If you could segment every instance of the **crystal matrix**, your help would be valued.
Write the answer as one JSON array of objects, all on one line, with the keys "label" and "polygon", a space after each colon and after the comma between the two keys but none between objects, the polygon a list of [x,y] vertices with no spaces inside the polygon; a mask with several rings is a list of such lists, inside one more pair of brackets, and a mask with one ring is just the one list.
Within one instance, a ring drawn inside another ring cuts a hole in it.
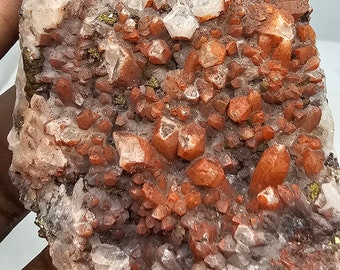
[{"label": "crystal matrix", "polygon": [[339,269],[340,194],[338,163],[332,148],[332,120],[325,95],[324,79],[315,45],[315,34],[309,23],[310,9],[308,1],[250,0],[179,1],[169,0],[112,1],[25,0],[22,5],[20,28],[22,57],[17,83],[18,94],[14,117],[15,124],[9,136],[13,159],[11,174],[14,182],[20,187],[25,207],[37,212],[37,223],[41,228],[41,235],[47,238],[54,264],[60,269]]}]

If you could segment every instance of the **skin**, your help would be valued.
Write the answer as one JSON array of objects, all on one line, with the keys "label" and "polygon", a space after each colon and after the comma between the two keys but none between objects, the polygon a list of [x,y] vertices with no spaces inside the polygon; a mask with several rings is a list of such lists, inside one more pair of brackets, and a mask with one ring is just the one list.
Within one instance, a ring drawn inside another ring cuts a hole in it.
[{"label": "skin", "polygon": [[0,37],[2,37],[0,40],[0,57],[1,59],[11,46],[15,43],[18,38],[18,24],[19,18],[18,11],[20,8],[22,1],[16,0],[0,0]]},{"label": "skin", "polygon": [[[11,152],[8,150],[7,135],[12,125],[12,115],[15,98],[15,88],[13,87],[0,96],[0,151],[1,155],[0,156],[0,243],[7,235],[25,216],[28,212],[19,201],[19,195],[17,190],[12,184],[8,175],[8,171],[11,161]],[[0,0],[0,60],[18,39],[18,33],[19,11],[22,1],[16,0]],[[50,270],[55,269],[53,266],[47,249],[45,249],[23,269],[28,270],[34,270],[43,269]]]},{"label": "skin", "polygon": [[[1,127],[0,134],[0,144],[1,158],[2,162],[0,162],[0,202],[0,240],[5,237],[20,219],[24,217],[27,212],[23,209],[22,205],[18,202],[18,194],[11,184],[8,174],[8,169],[11,159],[11,154],[8,150],[8,144],[6,138],[12,124],[11,110],[12,112],[15,98],[14,88],[0,96],[0,115],[2,116],[0,122]],[[2,0],[0,3],[0,36],[2,37],[0,40],[0,53],[1,57],[5,54],[18,38],[18,21],[19,19],[18,10],[22,1]]]}]

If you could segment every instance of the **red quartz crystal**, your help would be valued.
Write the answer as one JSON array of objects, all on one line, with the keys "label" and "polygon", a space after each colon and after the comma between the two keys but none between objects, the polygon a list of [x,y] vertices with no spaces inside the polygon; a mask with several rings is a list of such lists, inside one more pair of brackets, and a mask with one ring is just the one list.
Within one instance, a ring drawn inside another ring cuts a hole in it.
[{"label": "red quartz crystal", "polygon": [[287,175],[290,163],[290,159],[288,151],[284,145],[273,145],[265,151],[257,164],[249,186],[249,194],[257,194],[265,188],[269,186],[276,186],[283,183]]}]

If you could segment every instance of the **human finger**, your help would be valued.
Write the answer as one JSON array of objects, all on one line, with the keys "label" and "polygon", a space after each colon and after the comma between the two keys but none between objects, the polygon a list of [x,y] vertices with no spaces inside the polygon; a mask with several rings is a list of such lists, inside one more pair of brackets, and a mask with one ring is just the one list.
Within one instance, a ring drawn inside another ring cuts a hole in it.
[{"label": "human finger", "polygon": [[1,0],[0,3],[0,60],[5,54],[8,51],[18,38],[18,29],[19,15],[19,11],[22,1],[20,0]]},{"label": "human finger", "polygon": [[49,270],[54,270],[57,269],[53,266],[51,258],[49,254],[49,251],[47,246],[43,251],[32,260],[23,270],[42,270],[40,269]]},{"label": "human finger", "polygon": [[0,170],[0,241],[2,241],[15,226],[29,212],[24,207],[19,200],[19,195],[18,191],[12,183],[8,174],[9,167],[11,162],[11,153],[8,149],[7,135],[12,126],[12,115],[15,98],[15,89],[13,87],[0,96],[0,151],[1,155]]}]

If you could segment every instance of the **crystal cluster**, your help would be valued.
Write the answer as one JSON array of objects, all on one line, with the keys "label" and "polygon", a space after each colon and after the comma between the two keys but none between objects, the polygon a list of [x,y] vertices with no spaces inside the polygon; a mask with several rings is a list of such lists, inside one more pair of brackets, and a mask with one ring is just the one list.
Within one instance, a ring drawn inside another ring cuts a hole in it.
[{"label": "crystal cluster", "polygon": [[340,269],[340,191],[338,163],[332,147],[332,120],[326,100],[324,79],[315,45],[315,33],[309,24],[310,8],[307,0],[292,1],[280,0],[157,0],[115,1],[23,0],[20,28],[22,55],[17,82],[17,101],[14,113],[14,126],[8,138],[13,155],[11,170],[12,179],[20,189],[26,207],[36,212],[40,234],[48,240],[54,265],[59,269],[160,269]]}]

